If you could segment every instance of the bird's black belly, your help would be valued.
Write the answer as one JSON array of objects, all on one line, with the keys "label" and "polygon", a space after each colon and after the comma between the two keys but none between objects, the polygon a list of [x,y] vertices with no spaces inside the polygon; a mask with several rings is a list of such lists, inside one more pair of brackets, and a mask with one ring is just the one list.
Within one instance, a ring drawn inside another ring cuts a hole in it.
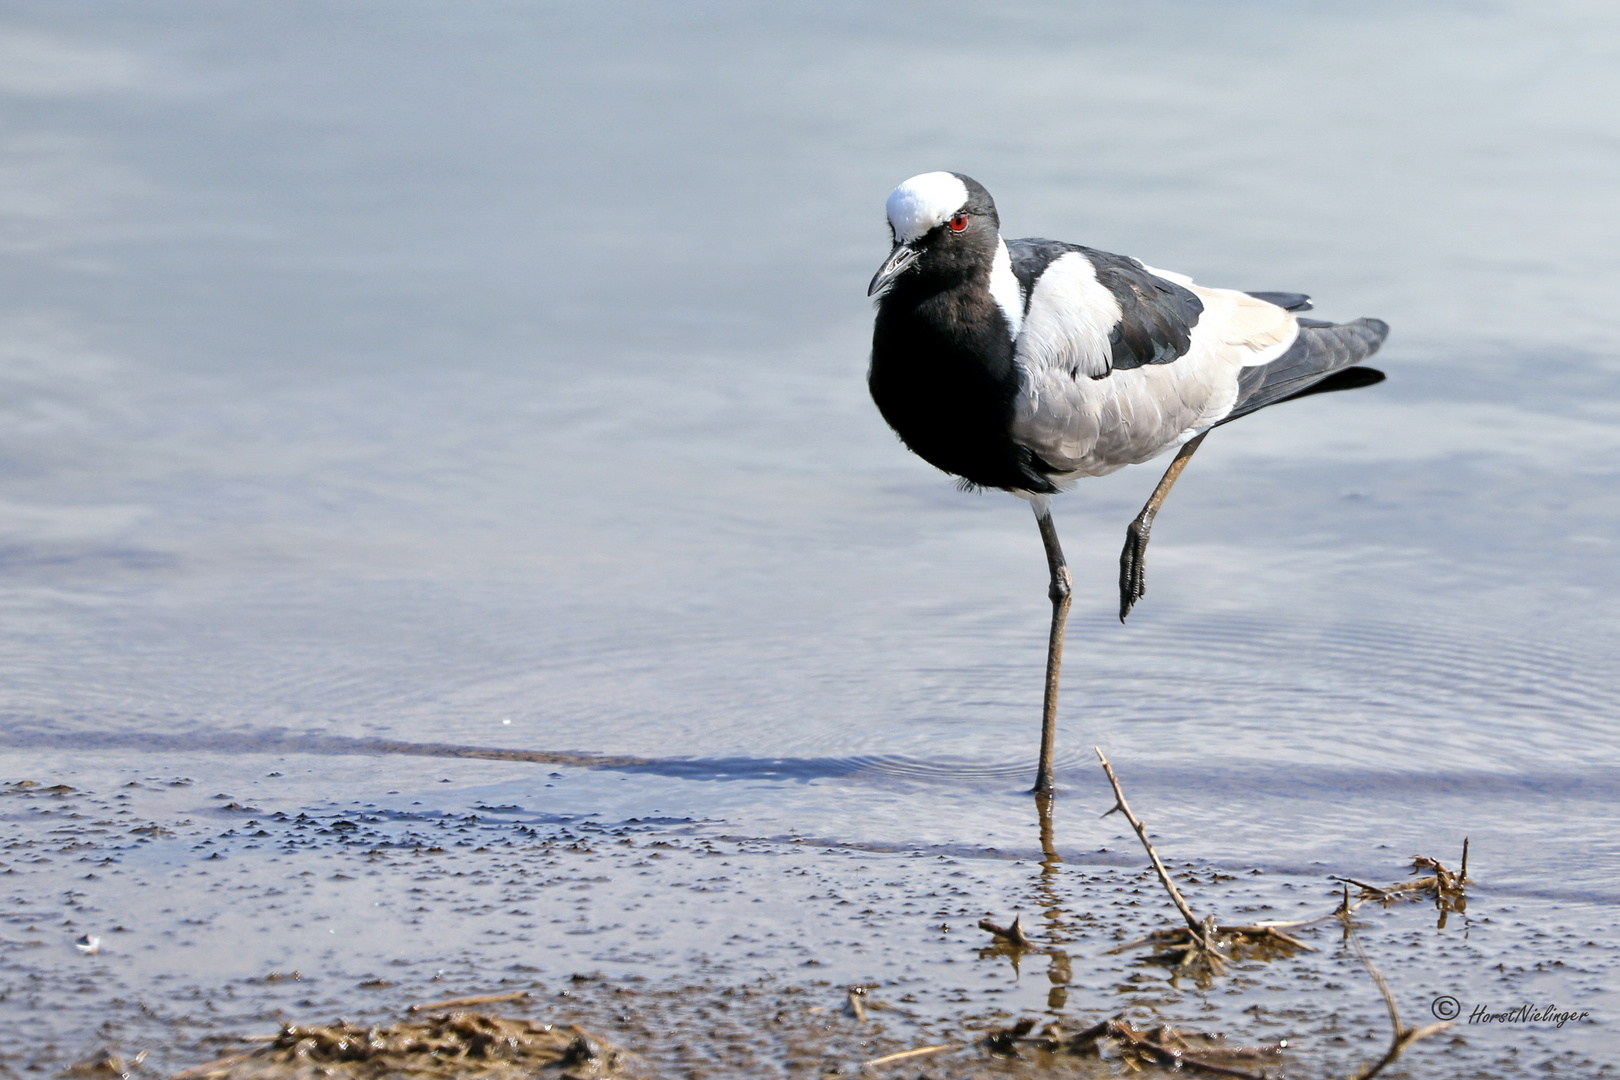
[{"label": "bird's black belly", "polygon": [[946,294],[916,299],[891,294],[879,305],[868,386],[883,417],[912,451],[937,467],[976,485],[1048,493],[1055,490],[1038,458],[1012,440],[1010,433],[1019,383],[1012,342],[1000,310]]}]

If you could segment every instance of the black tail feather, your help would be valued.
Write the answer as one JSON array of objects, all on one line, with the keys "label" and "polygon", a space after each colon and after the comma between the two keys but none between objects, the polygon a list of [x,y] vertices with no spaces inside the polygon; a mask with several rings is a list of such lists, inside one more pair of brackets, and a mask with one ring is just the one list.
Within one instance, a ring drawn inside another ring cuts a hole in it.
[{"label": "black tail feather", "polygon": [[1373,368],[1361,366],[1353,366],[1335,371],[1319,382],[1279,400],[1273,404],[1295,400],[1316,394],[1358,389],[1383,382],[1388,377],[1381,371]]},{"label": "black tail feather", "polygon": [[1276,305],[1290,311],[1305,311],[1312,310],[1311,297],[1306,294],[1271,291],[1257,291],[1246,293],[1250,296]]},{"label": "black tail feather", "polygon": [[[1300,320],[1299,335],[1294,344],[1279,358],[1265,365],[1244,369],[1240,375],[1237,401],[1232,411],[1221,423],[1226,423],[1270,405],[1314,392],[1356,388],[1382,381],[1384,375],[1371,369],[1355,369],[1356,364],[1375,354],[1389,333],[1388,325],[1380,320],[1364,318],[1343,324],[1320,324],[1315,320]],[[1329,387],[1321,385],[1335,377],[1339,380]],[[1350,375],[1350,370],[1359,370],[1368,374]]]}]

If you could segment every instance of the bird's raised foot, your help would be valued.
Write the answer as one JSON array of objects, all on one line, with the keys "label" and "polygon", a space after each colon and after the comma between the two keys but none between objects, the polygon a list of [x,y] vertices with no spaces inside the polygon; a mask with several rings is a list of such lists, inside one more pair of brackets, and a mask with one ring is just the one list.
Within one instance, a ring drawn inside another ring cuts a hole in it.
[{"label": "bird's raised foot", "polygon": [[1120,561],[1120,621],[1124,622],[1134,605],[1145,593],[1145,554],[1150,532],[1150,523],[1138,517],[1127,529],[1127,534]]}]

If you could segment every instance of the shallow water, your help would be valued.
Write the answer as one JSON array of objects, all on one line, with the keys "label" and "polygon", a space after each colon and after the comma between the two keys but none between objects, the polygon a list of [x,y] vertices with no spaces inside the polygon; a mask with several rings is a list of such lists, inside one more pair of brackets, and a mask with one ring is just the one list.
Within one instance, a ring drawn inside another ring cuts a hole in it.
[{"label": "shallow water", "polygon": [[[1438,991],[1472,1002],[1532,993],[1593,1011],[1591,1022],[1553,1030],[1495,1026],[1411,1051],[1433,1069],[1596,1053],[1614,1044],[1613,962],[1575,943],[1612,935],[1620,847],[1614,451],[1620,447],[1620,343],[1610,299],[1620,260],[1617,15],[1603,5],[1142,6],[837,6],[791,12],[727,6],[158,5],[9,3],[0,15],[0,208],[0,688],[0,781],[64,782],[106,801],[129,779],[192,777],[152,819],[198,821],[217,791],[294,815],[357,804],[464,816],[481,804],[577,822],[665,821],[668,834],[824,844],[829,879],[856,888],[862,859],[975,859],[974,913],[953,936],[874,932],[884,960],[855,962],[832,932],[802,931],[833,984],[976,964],[966,1002],[936,1001],[937,1016],[1048,1007],[1046,990],[976,957],[976,917],[1028,904],[1040,847],[1030,800],[1045,631],[1044,564],[1028,509],[1004,495],[965,496],[897,445],[865,397],[866,281],[886,250],[881,199],[905,175],[940,167],[972,173],[996,194],[1007,231],[1085,241],[1223,285],[1311,291],[1324,317],[1381,316],[1394,326],[1379,388],[1292,404],[1223,429],[1202,450],[1156,526],[1147,597],[1123,628],[1111,616],[1120,533],[1157,477],[1151,467],[1084,483],[1056,511],[1078,583],[1065,680],[1057,845],[1080,898],[1095,866],[1139,870],[1089,752],[1103,745],[1168,853],[1203,868],[1260,869],[1330,907],[1328,873],[1395,881],[1415,850],[1448,859],[1471,837],[1469,949],[1404,942],[1424,918],[1392,910],[1385,948],[1423,952],[1392,979],[1415,1013]],[[124,999],[207,976],[245,996],[272,964],[353,973],[378,963],[364,941],[314,954],[267,908],[258,949],[216,930],[207,963],[162,943],[118,973]],[[637,953],[634,926],[534,944],[542,979],[585,969],[695,979],[706,899],[679,919],[690,945]],[[102,917],[175,930],[196,904],[230,927],[234,903],[188,892],[183,905],[108,885]],[[64,892],[81,867],[3,859],[21,878],[8,912]],[[8,954],[12,972],[58,986],[81,960],[63,940]],[[740,848],[754,890],[787,924],[816,907]],[[547,761],[455,760],[402,751],[399,743],[549,752]],[[1103,974],[1077,975],[1064,1010],[1093,1018],[1115,1000]],[[493,957],[481,929],[448,927],[474,988]],[[183,881],[204,853],[175,842],[145,883]],[[94,1047],[94,1023],[71,1021],[39,1067]],[[53,819],[12,815],[13,843],[46,844]],[[792,976],[771,952],[723,977]],[[1201,1005],[1236,1025],[1250,999],[1215,994]],[[1297,1033],[1308,1038],[1340,1004],[1323,996]],[[618,878],[594,885],[606,910],[629,902]],[[259,888],[280,871],[233,847]],[[1566,926],[1571,942],[1511,926]]]}]

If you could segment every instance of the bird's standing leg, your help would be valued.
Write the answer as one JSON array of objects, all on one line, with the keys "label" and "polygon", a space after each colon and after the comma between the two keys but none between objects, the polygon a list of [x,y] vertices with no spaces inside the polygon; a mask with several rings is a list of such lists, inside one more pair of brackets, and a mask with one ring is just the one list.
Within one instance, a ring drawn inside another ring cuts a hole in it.
[{"label": "bird's standing leg", "polygon": [[1050,570],[1049,594],[1053,607],[1048,650],[1041,745],[1037,779],[1034,791],[1040,795],[1053,792],[1053,764],[1056,737],[1059,682],[1066,621],[1071,599],[1072,579],[1064,558],[1050,513],[1050,502],[1044,497],[1033,503]]},{"label": "bird's standing leg", "polygon": [[1120,621],[1124,621],[1137,600],[1145,594],[1145,553],[1153,520],[1160,507],[1193,454],[1207,435],[1206,430],[1184,444],[1171,463],[1144,507],[1128,528],[1120,564]]}]

